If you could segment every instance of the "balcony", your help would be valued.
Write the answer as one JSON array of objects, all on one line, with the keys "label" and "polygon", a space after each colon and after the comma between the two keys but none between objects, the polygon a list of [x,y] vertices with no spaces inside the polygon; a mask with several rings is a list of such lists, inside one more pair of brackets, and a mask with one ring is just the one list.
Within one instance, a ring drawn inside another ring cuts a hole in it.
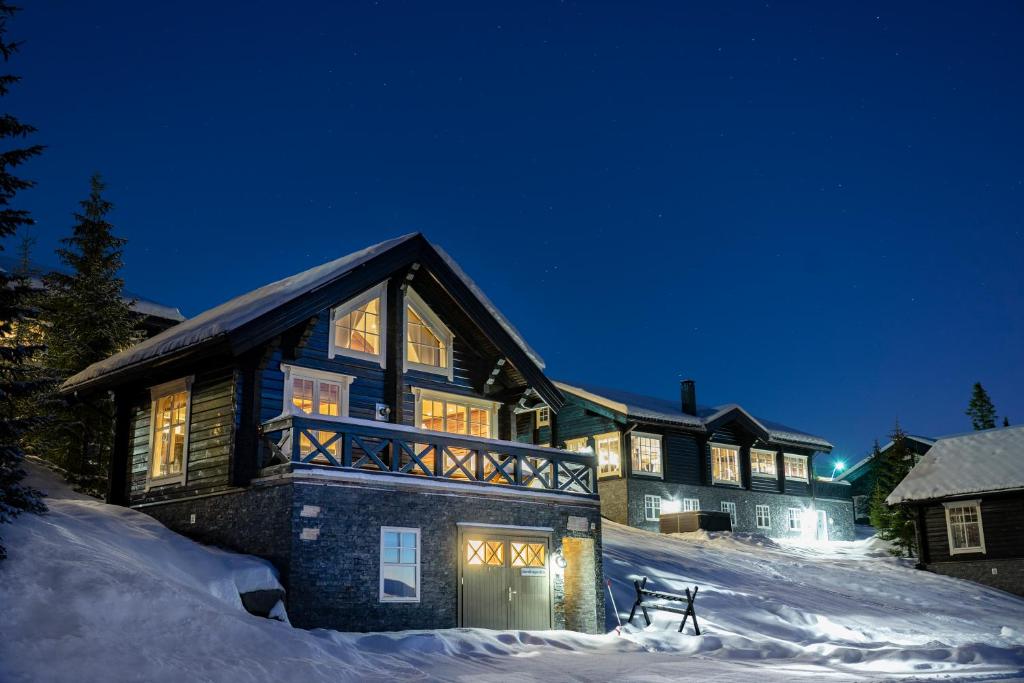
[{"label": "balcony", "polygon": [[420,477],[490,486],[503,486],[592,497],[596,496],[596,464],[593,456],[520,443],[423,430],[403,425],[348,419],[322,419],[305,416],[285,415],[266,421],[261,427],[265,466],[291,463],[293,468],[360,471],[407,477]]}]

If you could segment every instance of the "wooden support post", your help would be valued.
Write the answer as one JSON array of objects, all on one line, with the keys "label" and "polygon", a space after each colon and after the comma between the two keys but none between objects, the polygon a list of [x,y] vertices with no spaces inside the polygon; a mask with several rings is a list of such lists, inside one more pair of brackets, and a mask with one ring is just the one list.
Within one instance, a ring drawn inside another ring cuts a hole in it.
[{"label": "wooden support post", "polygon": [[108,481],[107,502],[116,505],[128,505],[130,497],[130,472],[131,418],[130,403],[125,392],[117,392],[114,397],[115,409],[114,440],[110,466],[110,475]]},{"label": "wooden support post", "polygon": [[404,278],[396,275],[387,281],[387,327],[386,331],[384,400],[391,410],[389,421],[398,424],[404,424],[403,406],[404,400],[404,340],[405,336],[404,293]]}]

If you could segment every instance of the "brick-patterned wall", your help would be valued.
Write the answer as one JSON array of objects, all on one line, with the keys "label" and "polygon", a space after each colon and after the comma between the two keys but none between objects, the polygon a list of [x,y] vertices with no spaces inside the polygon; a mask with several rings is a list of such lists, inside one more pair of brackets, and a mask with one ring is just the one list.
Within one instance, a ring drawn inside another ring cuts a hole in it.
[{"label": "brick-patterned wall", "polygon": [[1024,559],[1005,559],[1001,560],[977,560],[946,562],[938,562],[927,564],[925,568],[929,571],[972,581],[986,585],[1019,595],[1024,596]]}]

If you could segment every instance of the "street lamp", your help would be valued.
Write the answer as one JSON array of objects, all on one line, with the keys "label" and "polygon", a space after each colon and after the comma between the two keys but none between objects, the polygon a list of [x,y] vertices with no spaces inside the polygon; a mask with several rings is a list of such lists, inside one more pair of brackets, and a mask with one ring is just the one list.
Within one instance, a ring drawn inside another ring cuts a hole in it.
[{"label": "street lamp", "polygon": [[830,479],[835,479],[837,473],[840,473],[845,470],[845,463],[842,461],[836,461],[834,464],[834,468]]}]

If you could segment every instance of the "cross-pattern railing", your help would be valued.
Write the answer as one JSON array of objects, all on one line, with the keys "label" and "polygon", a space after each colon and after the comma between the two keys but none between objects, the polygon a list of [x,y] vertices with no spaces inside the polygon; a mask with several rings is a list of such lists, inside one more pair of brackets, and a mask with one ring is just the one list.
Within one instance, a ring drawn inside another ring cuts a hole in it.
[{"label": "cross-pattern railing", "polygon": [[343,420],[326,420],[303,416],[283,416],[264,423],[261,428],[266,455],[264,465],[289,462],[303,466],[353,469],[429,477],[588,495],[596,494],[596,464],[593,456],[549,448],[418,429],[402,426]]}]

